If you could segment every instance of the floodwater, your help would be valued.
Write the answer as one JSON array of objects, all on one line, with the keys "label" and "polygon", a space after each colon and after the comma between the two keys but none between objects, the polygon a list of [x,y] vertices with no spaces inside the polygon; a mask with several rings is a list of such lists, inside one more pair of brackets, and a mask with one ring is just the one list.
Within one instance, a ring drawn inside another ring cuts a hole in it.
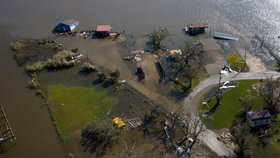
[{"label": "floodwater", "polygon": [[[112,24],[114,31],[124,31],[137,37],[142,37],[153,30],[154,26],[166,26],[172,35],[171,38],[174,44],[182,43],[186,38],[182,31],[184,24],[202,22],[208,22],[211,26],[211,30],[237,34],[243,37],[249,45],[251,37],[255,34],[265,37],[265,42],[279,52],[280,45],[277,36],[280,35],[280,21],[279,17],[280,9],[280,0],[171,0],[79,0],[0,0],[0,62],[2,66],[0,68],[1,90],[0,101],[3,105],[10,120],[18,139],[17,140],[18,144],[0,157],[14,158],[21,157],[63,157],[63,149],[56,135],[46,108],[43,104],[42,100],[34,96],[33,92],[25,88],[29,79],[24,74],[21,68],[17,67],[8,46],[9,42],[17,37],[24,38],[42,38],[51,36],[51,31],[55,24],[65,19],[72,18],[76,19],[80,21],[79,29],[91,29],[100,24]],[[267,54],[263,55],[259,52],[252,52],[266,60],[271,60]]]}]

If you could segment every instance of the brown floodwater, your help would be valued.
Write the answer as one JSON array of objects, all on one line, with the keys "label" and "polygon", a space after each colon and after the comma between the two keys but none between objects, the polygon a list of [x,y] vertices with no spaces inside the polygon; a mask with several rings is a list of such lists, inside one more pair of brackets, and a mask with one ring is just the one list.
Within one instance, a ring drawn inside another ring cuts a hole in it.
[{"label": "brown floodwater", "polygon": [[[280,34],[279,23],[280,5],[279,0],[174,0],[79,0],[0,0],[0,61],[1,65],[0,70],[0,98],[6,112],[17,137],[17,144],[9,149],[7,153],[0,155],[0,157],[9,158],[25,157],[32,158],[44,157],[59,158],[64,156],[63,148],[56,134],[46,107],[43,102],[39,97],[34,96],[34,92],[25,88],[29,79],[23,72],[22,68],[18,67],[9,48],[9,43],[17,37],[24,38],[42,38],[51,36],[51,31],[55,24],[65,19],[72,18],[76,19],[80,21],[79,29],[92,29],[98,24],[112,24],[114,31],[125,31],[129,34],[141,37],[152,31],[154,27],[159,26],[167,27],[171,34],[170,43],[175,47],[179,46],[187,39],[182,31],[182,27],[187,23],[208,22],[211,26],[212,31],[219,31],[232,33],[240,35],[249,43],[250,39],[254,34],[265,35],[267,43],[275,48],[280,48],[279,39],[276,37]],[[254,51],[255,55],[261,56],[264,60],[271,60],[271,57],[258,51]],[[52,80],[51,76],[48,80]]]},{"label": "brown floodwater", "polygon": [[15,40],[8,33],[11,28],[0,26],[0,61],[1,65],[0,70],[0,85],[1,89],[0,93],[0,101],[4,109],[17,138],[17,144],[8,148],[6,152],[0,155],[1,158],[19,158],[23,157],[34,158],[61,158],[65,157],[64,149],[56,133],[46,106],[41,98],[34,96],[35,92],[30,90],[26,87],[30,78],[23,73],[23,69],[17,66],[16,62],[13,59],[13,53],[9,47],[9,41]]}]

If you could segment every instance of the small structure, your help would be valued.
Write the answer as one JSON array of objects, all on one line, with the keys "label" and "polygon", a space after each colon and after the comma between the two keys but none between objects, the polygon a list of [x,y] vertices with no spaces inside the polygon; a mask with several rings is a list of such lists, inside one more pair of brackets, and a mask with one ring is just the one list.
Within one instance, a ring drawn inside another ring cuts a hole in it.
[{"label": "small structure", "polygon": [[110,35],[110,34],[112,30],[112,29],[111,25],[98,25],[96,31],[95,32],[95,36],[99,38],[104,38]]},{"label": "small structure", "polygon": [[191,36],[196,36],[196,35],[204,33],[206,28],[208,28],[208,26],[205,22],[204,24],[191,24],[187,26],[184,27],[186,28],[184,28],[186,32],[187,33]]},{"label": "small structure", "polygon": [[218,32],[214,32],[213,35],[214,38],[227,40],[231,40],[238,41],[239,40],[239,36],[231,34],[224,33]]},{"label": "small structure", "polygon": [[63,33],[70,32],[74,31],[77,26],[79,25],[79,21],[73,19],[70,19],[66,20],[57,24],[53,30],[53,33]]},{"label": "small structure", "polygon": [[5,144],[8,143],[14,143],[14,144],[16,143],[16,139],[15,134],[14,134],[9,122],[2,106],[1,104],[0,106],[0,153],[5,151]]},{"label": "small structure", "polygon": [[248,111],[246,114],[246,118],[248,122],[251,127],[266,126],[271,124],[271,115],[268,110],[262,110],[258,111]]}]

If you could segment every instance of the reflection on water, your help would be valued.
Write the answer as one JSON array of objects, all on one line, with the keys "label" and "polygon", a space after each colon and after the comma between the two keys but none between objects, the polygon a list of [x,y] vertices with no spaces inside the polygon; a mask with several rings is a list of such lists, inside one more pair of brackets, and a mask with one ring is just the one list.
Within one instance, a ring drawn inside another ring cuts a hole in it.
[{"label": "reflection on water", "polygon": [[53,26],[58,22],[64,19],[71,18],[77,19],[81,22],[80,29],[94,28],[98,24],[111,24],[116,31],[126,30],[129,34],[133,34],[138,36],[142,36],[148,33],[156,26],[164,26],[168,28],[172,34],[176,35],[176,41],[184,40],[185,38],[182,34],[182,28],[186,23],[207,22],[211,25],[212,30],[217,31],[222,31],[242,35],[248,42],[255,33],[266,37],[267,42],[278,47],[280,47],[277,36],[280,35],[279,22],[280,4],[279,0],[188,0],[177,0],[173,1],[167,0],[86,0],[79,1],[73,0],[50,0],[46,1],[30,0],[15,0],[11,1],[5,0],[1,0],[0,4],[0,15],[1,23],[12,25],[18,27],[11,34],[24,37],[42,37],[49,36]]}]

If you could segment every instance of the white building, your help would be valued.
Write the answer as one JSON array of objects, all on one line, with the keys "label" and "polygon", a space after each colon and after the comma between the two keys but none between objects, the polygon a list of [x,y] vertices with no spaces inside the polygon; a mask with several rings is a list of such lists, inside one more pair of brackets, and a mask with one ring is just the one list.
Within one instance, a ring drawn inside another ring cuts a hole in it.
[{"label": "white building", "polygon": [[261,110],[259,111],[250,111],[246,113],[246,118],[248,122],[251,127],[263,126],[270,125],[271,123],[271,115],[268,110]]}]

